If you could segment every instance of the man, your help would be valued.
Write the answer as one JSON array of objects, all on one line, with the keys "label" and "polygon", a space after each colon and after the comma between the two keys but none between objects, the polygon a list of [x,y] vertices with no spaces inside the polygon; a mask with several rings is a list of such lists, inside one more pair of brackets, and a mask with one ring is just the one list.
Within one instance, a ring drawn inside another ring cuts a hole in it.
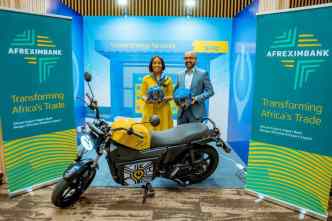
[{"label": "man", "polygon": [[179,107],[178,114],[178,121],[177,119],[178,124],[181,124],[193,122],[201,122],[203,117],[205,113],[204,101],[214,95],[213,87],[209,79],[208,74],[206,71],[196,68],[197,56],[195,52],[189,51],[184,54],[184,60],[186,68],[185,71],[180,73],[178,77],[177,83],[175,87],[175,91],[178,88],[186,88],[191,90],[192,99],[192,103],[190,107],[186,109]]}]

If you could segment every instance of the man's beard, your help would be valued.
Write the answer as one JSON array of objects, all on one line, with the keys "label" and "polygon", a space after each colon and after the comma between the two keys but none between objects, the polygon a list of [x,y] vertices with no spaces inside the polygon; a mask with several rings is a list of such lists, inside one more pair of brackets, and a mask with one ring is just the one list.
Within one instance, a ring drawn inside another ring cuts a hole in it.
[{"label": "man's beard", "polygon": [[185,63],[186,67],[190,69],[194,67],[195,63],[189,62],[187,62]]}]

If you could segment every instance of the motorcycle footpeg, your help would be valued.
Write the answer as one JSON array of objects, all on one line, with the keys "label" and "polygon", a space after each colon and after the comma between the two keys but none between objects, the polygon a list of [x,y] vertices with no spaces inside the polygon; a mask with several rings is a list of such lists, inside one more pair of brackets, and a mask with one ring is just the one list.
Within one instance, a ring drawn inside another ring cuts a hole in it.
[{"label": "motorcycle footpeg", "polygon": [[181,168],[177,167],[171,172],[170,177],[171,179],[174,178],[177,173],[180,169]]},{"label": "motorcycle footpeg", "polygon": [[232,150],[233,149],[229,148],[224,142],[223,148],[226,153],[230,153]]},{"label": "motorcycle footpeg", "polygon": [[185,186],[190,185],[190,182],[189,181],[185,182],[181,181],[183,180],[178,179],[174,179],[174,181],[178,184],[183,187],[187,187]]},{"label": "motorcycle footpeg", "polygon": [[232,150],[225,142],[220,139],[219,138],[216,142],[216,146],[223,148],[223,149],[226,153],[230,153]]}]

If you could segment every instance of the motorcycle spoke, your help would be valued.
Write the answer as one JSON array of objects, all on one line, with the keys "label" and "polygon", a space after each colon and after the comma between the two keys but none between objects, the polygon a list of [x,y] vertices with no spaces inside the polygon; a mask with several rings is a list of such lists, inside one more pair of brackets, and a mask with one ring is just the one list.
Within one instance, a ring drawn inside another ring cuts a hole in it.
[{"label": "motorcycle spoke", "polygon": [[73,190],[76,190],[72,188],[67,188],[69,189],[65,191],[63,195],[64,198],[67,198],[73,195]]}]

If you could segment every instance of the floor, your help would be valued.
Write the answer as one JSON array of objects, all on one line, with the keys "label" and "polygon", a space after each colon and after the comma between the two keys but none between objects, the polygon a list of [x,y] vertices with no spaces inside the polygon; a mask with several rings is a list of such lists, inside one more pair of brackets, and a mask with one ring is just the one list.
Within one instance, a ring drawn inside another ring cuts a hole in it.
[{"label": "floor", "polygon": [[[69,209],[59,209],[54,207],[50,202],[52,186],[29,193],[9,200],[4,184],[0,188],[0,220],[20,221],[31,220],[43,220],[47,221],[52,220],[69,221],[73,220],[84,221],[100,220],[125,221],[143,221],[154,220],[181,221],[229,220],[233,221],[237,220],[256,221],[266,220],[273,221],[280,221],[284,220],[291,221],[299,221],[298,213],[269,202],[264,201],[256,203],[256,197],[246,194],[243,190],[237,189],[205,188],[160,188],[156,189],[156,196],[147,200],[146,204],[142,204],[142,190],[138,188],[91,188],[84,194],[79,202]],[[304,221],[316,220],[305,215]],[[327,220],[332,221],[332,217]],[[330,208],[330,216],[332,212]]]}]

